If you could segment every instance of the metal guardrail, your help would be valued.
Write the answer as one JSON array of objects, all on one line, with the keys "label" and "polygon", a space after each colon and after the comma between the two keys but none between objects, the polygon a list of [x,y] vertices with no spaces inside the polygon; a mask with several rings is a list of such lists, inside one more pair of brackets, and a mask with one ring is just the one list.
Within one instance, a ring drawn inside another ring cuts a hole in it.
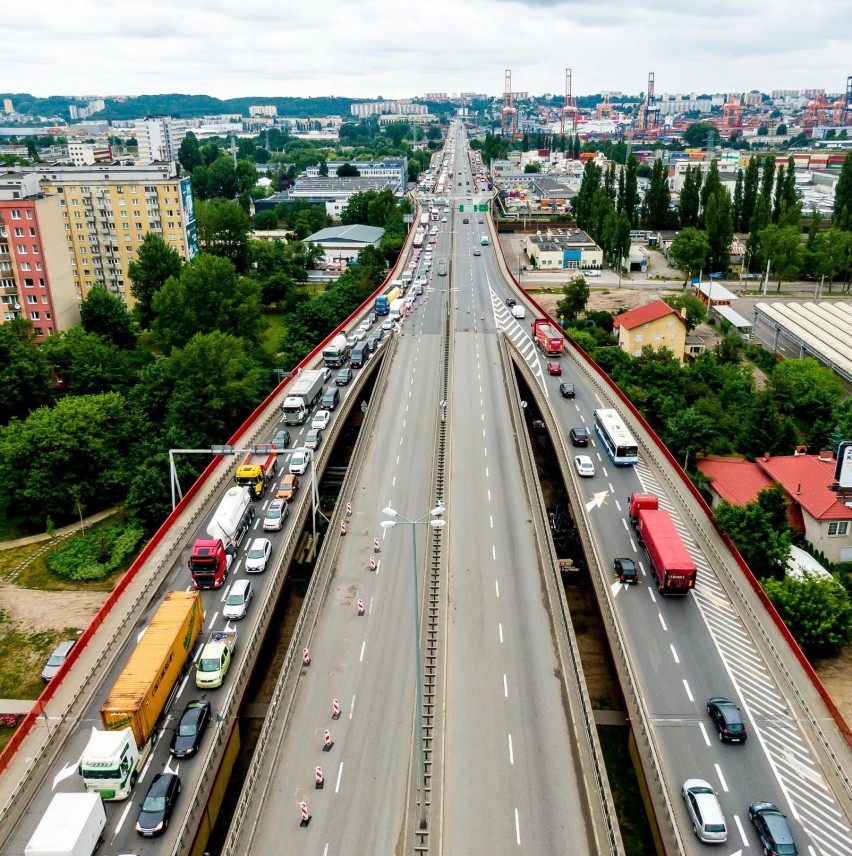
[{"label": "metal guardrail", "polygon": [[[572,709],[580,712],[582,729],[574,728],[577,741],[584,740],[586,753],[580,752],[580,764],[587,775],[580,784],[585,785],[586,799],[590,814],[590,824],[596,843],[595,853],[621,854],[625,852],[590,700],[585,681],[581,658],[569,611],[553,542],[547,533],[549,528],[540,484],[537,478],[533,454],[521,409],[514,405],[510,409],[518,445],[523,455],[524,473],[529,491],[534,492],[537,502],[531,502],[532,513],[536,515],[535,527],[540,546],[540,560],[547,566],[544,573],[553,622],[558,624],[568,642],[566,647],[569,670],[563,669],[563,679],[574,694],[567,692]],[[506,381],[515,394],[514,402],[521,401],[516,380],[511,370],[515,348],[504,334],[500,338],[500,350]],[[598,831],[602,822],[604,829],[604,841]],[[560,660],[565,661],[560,644]]]}]

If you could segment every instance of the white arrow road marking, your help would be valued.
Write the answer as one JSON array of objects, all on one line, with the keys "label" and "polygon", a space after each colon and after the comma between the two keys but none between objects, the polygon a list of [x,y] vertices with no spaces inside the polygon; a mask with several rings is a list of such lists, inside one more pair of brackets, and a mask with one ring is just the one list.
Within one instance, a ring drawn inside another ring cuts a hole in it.
[{"label": "white arrow road marking", "polygon": [[586,503],[586,510],[589,511],[596,507],[601,507],[605,502],[609,494],[608,491],[594,493],[592,499]]}]

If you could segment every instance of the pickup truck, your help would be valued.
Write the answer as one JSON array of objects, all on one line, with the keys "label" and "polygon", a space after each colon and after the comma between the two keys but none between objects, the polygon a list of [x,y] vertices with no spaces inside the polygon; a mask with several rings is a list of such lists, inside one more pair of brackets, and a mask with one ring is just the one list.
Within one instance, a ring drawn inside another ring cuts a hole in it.
[{"label": "pickup truck", "polygon": [[237,638],[237,630],[220,630],[211,632],[202,650],[197,663],[196,672],[196,686],[201,689],[210,689],[220,687],[229,668]]}]

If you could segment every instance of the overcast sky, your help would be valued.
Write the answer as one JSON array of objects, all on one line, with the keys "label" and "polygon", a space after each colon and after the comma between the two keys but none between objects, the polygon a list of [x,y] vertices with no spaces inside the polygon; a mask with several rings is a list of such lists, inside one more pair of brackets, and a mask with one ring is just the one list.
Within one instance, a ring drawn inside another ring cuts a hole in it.
[{"label": "overcast sky", "polygon": [[843,0],[717,0],[701,4],[693,0],[426,0],[417,4],[403,0],[192,0],[32,0],[9,7],[3,18],[3,57],[0,90],[44,96],[66,94],[134,95],[172,92],[218,96],[285,96],[412,97],[428,92],[503,92],[504,70],[511,67],[513,91],[564,93],[565,67],[573,68],[573,91],[576,96],[607,90],[636,94],[645,90],[649,70],[656,73],[656,94],[814,88],[841,93],[852,70],[852,1]]}]

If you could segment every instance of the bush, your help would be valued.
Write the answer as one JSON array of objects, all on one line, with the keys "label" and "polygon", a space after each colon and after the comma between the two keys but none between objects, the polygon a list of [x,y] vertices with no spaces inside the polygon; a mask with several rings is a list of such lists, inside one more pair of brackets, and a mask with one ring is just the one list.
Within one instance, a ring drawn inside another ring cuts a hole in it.
[{"label": "bush", "polygon": [[85,535],[74,536],[56,550],[49,554],[46,561],[49,571],[62,578],[75,581],[94,580],[102,580],[126,565],[134,553],[143,536],[142,528],[134,525],[116,524],[95,530]]}]

